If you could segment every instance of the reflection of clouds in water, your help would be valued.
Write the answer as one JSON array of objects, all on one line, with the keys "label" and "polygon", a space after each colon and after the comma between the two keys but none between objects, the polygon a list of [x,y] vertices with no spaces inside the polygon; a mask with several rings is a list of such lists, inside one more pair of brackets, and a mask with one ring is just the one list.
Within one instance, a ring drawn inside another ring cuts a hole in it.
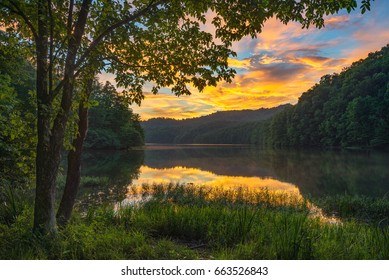
[{"label": "reflection of clouds in water", "polygon": [[[189,187],[200,186],[215,187],[216,192],[221,189],[231,189],[242,187],[248,191],[252,190],[264,194],[263,190],[273,193],[270,197],[264,196],[271,200],[274,205],[301,205],[304,199],[299,190],[295,185],[270,178],[234,176],[229,176],[217,175],[211,172],[193,168],[188,168],[179,166],[172,168],[157,169],[146,166],[140,167],[141,175],[139,179],[133,181],[132,185],[132,191],[139,192],[142,185],[177,183],[189,184]],[[133,193],[130,191],[126,199],[114,206],[116,210],[121,207],[129,205],[134,206],[140,206],[152,198],[152,191],[146,195],[139,193]],[[339,224],[340,220],[334,217],[327,217],[320,208],[310,202],[306,202],[310,210],[310,217],[319,218],[322,222]]]},{"label": "reflection of clouds in water", "polygon": [[177,183],[192,183],[196,185],[203,185],[219,187],[233,187],[240,186],[252,188],[266,188],[270,190],[277,190],[299,192],[298,188],[295,185],[270,178],[269,178],[234,176],[229,176],[217,175],[211,172],[193,168],[179,167],[161,169],[151,168],[147,166],[142,166],[140,169],[141,175],[139,179],[133,181],[133,186],[139,186],[143,184],[162,183],[168,183],[172,182]]}]

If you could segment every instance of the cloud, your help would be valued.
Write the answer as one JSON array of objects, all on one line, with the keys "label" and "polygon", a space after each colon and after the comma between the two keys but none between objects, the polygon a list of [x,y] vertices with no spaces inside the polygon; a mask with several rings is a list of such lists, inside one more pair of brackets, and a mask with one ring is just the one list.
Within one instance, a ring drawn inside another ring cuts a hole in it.
[{"label": "cloud", "polygon": [[105,84],[106,82],[110,82],[112,84],[116,84],[115,77],[115,75],[110,73],[102,72],[104,73],[99,74],[98,77],[99,82]]},{"label": "cloud", "polygon": [[296,75],[303,73],[307,70],[308,65],[300,63],[283,62],[283,63],[268,64],[266,65],[259,64],[255,69],[244,76],[244,78],[248,77],[252,79],[257,79],[255,80],[266,82],[266,81],[285,82],[296,78]]},{"label": "cloud", "polygon": [[350,21],[350,15],[343,15],[341,16],[330,16],[325,19],[325,28],[328,29],[339,29],[346,28]]},{"label": "cloud", "polygon": [[228,61],[229,66],[233,68],[240,69],[238,68],[247,69],[250,67],[250,60],[246,59],[244,60],[240,60],[233,58],[229,58]]},{"label": "cloud", "polygon": [[[238,73],[231,84],[221,83],[216,87],[207,87],[202,94],[192,88],[193,95],[178,98],[172,95],[148,96],[140,108],[136,109],[144,119],[161,116],[168,117],[182,118],[199,116],[222,110],[257,109],[261,107],[268,108],[287,103],[296,103],[300,95],[318,82],[323,75],[339,72],[354,61],[366,57],[369,52],[378,50],[389,42],[389,16],[389,8],[388,1],[376,1],[372,3],[372,10],[362,16],[359,10],[348,14],[343,12],[337,15],[325,17],[325,28],[319,30],[314,28],[304,29],[297,23],[292,23],[285,25],[272,18],[265,23],[262,33],[257,38],[245,37],[240,41],[233,44],[232,48],[237,53],[237,57],[228,60],[230,66],[236,69]],[[203,26],[204,30],[214,32],[211,26]]]},{"label": "cloud", "polygon": [[203,100],[197,96],[198,94],[191,96],[182,96],[178,97],[171,94],[164,94],[154,95],[150,93],[145,93],[145,100],[142,101],[141,107],[134,105],[132,107],[133,111],[140,114],[142,119],[145,120],[155,117],[169,117],[179,119],[189,118],[197,116],[199,111],[203,114],[209,114],[213,112],[213,107]]}]

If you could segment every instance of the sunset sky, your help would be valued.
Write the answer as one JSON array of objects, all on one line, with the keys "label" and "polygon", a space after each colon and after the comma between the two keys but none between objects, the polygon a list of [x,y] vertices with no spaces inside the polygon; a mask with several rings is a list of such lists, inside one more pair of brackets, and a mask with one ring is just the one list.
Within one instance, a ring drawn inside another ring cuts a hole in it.
[{"label": "sunset sky", "polygon": [[[155,117],[167,117],[180,119],[206,115],[217,111],[268,108],[287,103],[296,103],[300,95],[319,81],[321,76],[338,72],[355,61],[366,57],[368,53],[379,50],[389,42],[389,0],[375,0],[372,4],[371,11],[361,16],[359,8],[348,15],[346,11],[333,16],[327,16],[325,28],[319,30],[314,28],[304,29],[297,23],[291,23],[286,26],[273,19],[266,22],[262,33],[255,39],[247,37],[233,45],[233,50],[237,53],[237,57],[230,59],[230,66],[236,69],[237,75],[231,84],[221,83],[216,87],[208,87],[201,93],[193,90],[191,96],[176,97],[167,90],[158,95],[147,94],[140,107],[136,105],[132,107],[135,113],[139,113],[143,121]],[[108,80],[113,82],[113,76],[102,75],[100,81]]]}]

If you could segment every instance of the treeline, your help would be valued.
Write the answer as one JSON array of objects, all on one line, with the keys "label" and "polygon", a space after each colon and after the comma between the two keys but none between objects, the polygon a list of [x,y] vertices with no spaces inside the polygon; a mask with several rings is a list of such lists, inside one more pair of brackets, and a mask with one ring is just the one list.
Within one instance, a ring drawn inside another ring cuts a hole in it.
[{"label": "treeline", "polygon": [[[371,54],[365,59],[355,62],[339,74],[326,75],[321,78],[320,82],[303,94],[296,105],[284,105],[276,108],[256,110],[256,117],[250,116],[249,111],[219,112],[217,120],[213,115],[201,118],[180,121],[169,119],[155,119],[142,123],[146,134],[146,142],[158,143],[248,144],[282,147],[290,146],[299,147],[368,147],[387,146],[389,142],[389,44],[380,51]],[[261,118],[260,114],[267,112]],[[244,117],[239,118],[237,114]]]},{"label": "treeline", "polygon": [[268,120],[284,109],[292,105],[287,104],[275,108],[267,109],[233,111],[217,112],[203,117],[181,120],[161,118],[151,119],[142,123],[145,133],[145,142],[150,143],[181,144],[248,144],[256,141],[255,136],[257,135],[252,132],[262,125],[261,121]]}]

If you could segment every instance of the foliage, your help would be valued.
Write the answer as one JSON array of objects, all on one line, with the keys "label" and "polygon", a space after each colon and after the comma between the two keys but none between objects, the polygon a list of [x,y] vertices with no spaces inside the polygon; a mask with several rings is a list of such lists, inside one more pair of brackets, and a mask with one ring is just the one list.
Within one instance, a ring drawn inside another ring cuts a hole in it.
[{"label": "foliage", "polygon": [[99,105],[91,107],[89,118],[89,133],[86,140],[85,147],[93,149],[127,149],[131,147],[143,145],[144,143],[144,137],[142,128],[140,126],[140,119],[139,115],[133,113],[121,96],[117,92],[111,84],[107,83],[103,86],[97,85],[92,97],[91,103],[96,103]]},{"label": "foliage", "polygon": [[36,115],[34,108],[34,71],[32,65],[22,57],[19,57],[19,52],[12,52],[14,44],[6,35],[0,32],[0,164],[0,184],[4,189],[7,187],[25,186],[34,176],[34,168],[36,137],[35,123]]},{"label": "foliage", "polygon": [[301,96],[298,103],[294,106],[276,116],[272,121],[268,131],[262,132],[269,135],[268,142],[274,146],[328,146],[361,147],[384,146],[389,144],[389,113],[387,109],[389,105],[389,45],[378,51],[370,54],[366,59],[355,62],[339,74],[327,75],[322,77],[320,82]]}]

